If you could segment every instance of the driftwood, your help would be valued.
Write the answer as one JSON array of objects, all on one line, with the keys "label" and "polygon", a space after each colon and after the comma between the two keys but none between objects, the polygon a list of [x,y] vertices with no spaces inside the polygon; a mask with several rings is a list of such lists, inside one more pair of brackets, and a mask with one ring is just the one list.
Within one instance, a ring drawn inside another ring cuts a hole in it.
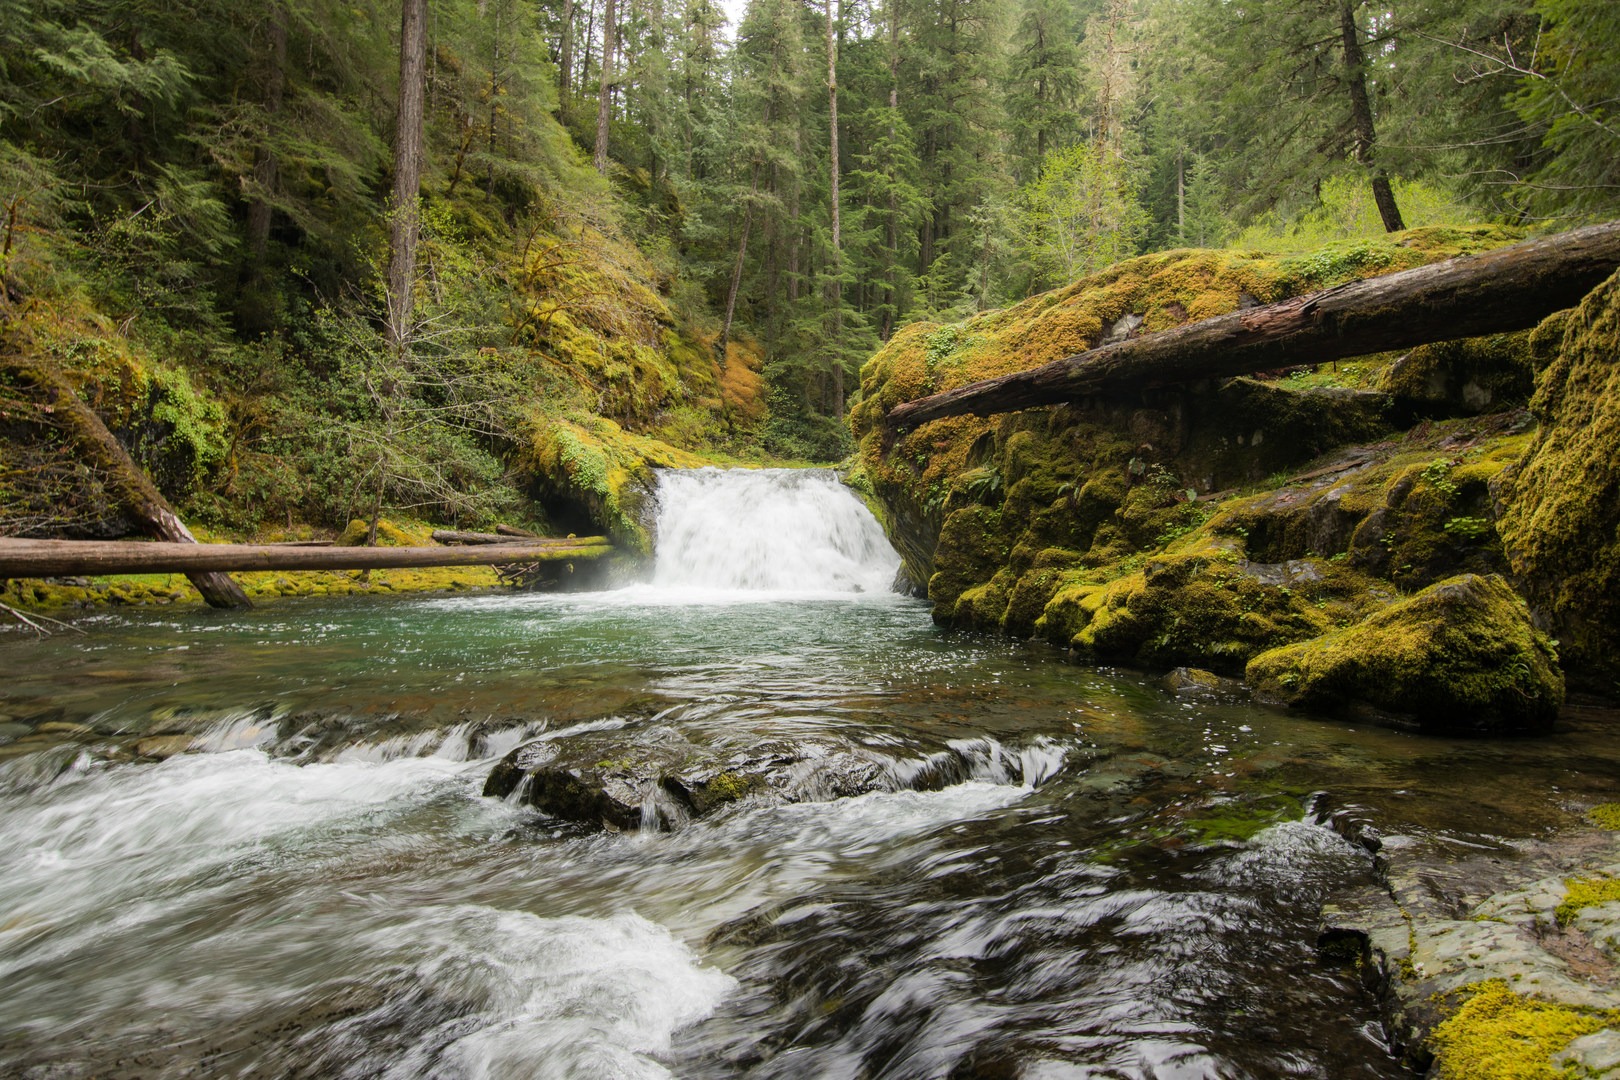
[{"label": "driftwood", "polygon": [[[53,417],[84,456],[105,474],[109,490],[120,499],[121,506],[145,533],[175,546],[196,545],[196,540],[159,491],[106,426],[57,372],[41,365],[21,365],[12,360],[11,366],[22,376],[35,384],[46,399]],[[210,606],[224,608],[245,608],[253,606],[242,588],[227,575],[212,568],[186,572],[189,579]]]},{"label": "driftwood", "polygon": [[309,547],[284,545],[210,544],[163,542],[81,541],[0,539],[0,579],[131,573],[187,573],[263,570],[344,570],[466,565],[492,565],[595,559],[613,550],[602,537],[497,545],[461,547]]},{"label": "driftwood", "polygon": [[1355,282],[1277,303],[1256,307],[1100,347],[1024,371],[972,383],[898,405],[886,415],[886,426],[903,432],[935,419],[968,414],[983,416],[1069,401],[1107,389],[1142,389],[1245,374],[1417,346],[1426,343],[1530,328],[1553,312],[1573,305],[1620,267],[1620,222],[1610,222],[1522,243],[1494,251]]}]

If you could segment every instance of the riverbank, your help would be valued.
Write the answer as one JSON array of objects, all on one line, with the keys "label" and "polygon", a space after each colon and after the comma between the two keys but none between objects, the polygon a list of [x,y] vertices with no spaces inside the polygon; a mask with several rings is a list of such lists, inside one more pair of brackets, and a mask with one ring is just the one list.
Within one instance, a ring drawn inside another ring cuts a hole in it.
[{"label": "riverbank", "polygon": [[[1584,782],[1578,773],[1549,778],[1549,799],[1515,804],[1512,795],[1480,793],[1479,803],[1458,802],[1452,812],[1478,818],[1472,829],[1455,831],[1372,811],[1367,803],[1340,800],[1324,817],[1339,834],[1373,854],[1377,882],[1328,899],[1322,908],[1321,953],[1330,960],[1350,962],[1383,1005],[1386,1033],[1415,1069],[1437,1080],[1612,1077],[1620,1074],[1620,831],[1620,803],[1591,801],[1614,793],[1610,783]],[[1611,707],[1566,707],[1563,725],[1571,742],[1601,740],[1620,718]]]}]

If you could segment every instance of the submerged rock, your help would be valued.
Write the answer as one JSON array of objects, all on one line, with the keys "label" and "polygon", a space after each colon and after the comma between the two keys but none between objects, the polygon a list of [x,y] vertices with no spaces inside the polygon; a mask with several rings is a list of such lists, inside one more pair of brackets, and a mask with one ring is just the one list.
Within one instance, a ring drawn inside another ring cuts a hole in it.
[{"label": "submerged rock", "polygon": [[824,734],[789,741],[769,740],[749,745],[696,743],[672,728],[656,727],[635,733],[621,729],[580,733],[557,739],[543,737],[518,746],[492,769],[482,794],[528,804],[557,818],[620,830],[669,830],[746,798],[781,803],[826,801],[879,791],[934,790],[969,781],[1036,786],[1061,772],[1071,749],[1042,737],[1023,747],[1009,747],[987,737],[953,740],[937,751],[917,757],[893,758],[843,738]]},{"label": "submerged rock", "polygon": [[1553,724],[1563,700],[1563,681],[1552,643],[1532,626],[1526,605],[1500,577],[1468,574],[1444,581],[1395,604],[1352,627],[1258,655],[1247,666],[1247,680],[1263,694],[1300,707],[1325,709],[1360,701],[1395,714],[1413,717],[1423,731],[1488,734],[1544,731]]},{"label": "submerged rock", "polygon": [[563,819],[624,830],[670,829],[755,793],[781,801],[818,801],[892,787],[889,760],[861,747],[825,738],[791,743],[773,741],[745,747],[700,745],[669,728],[657,728],[629,737],[622,731],[588,732],[562,740],[538,739],[518,747],[493,768],[483,791],[486,796],[511,798]]}]

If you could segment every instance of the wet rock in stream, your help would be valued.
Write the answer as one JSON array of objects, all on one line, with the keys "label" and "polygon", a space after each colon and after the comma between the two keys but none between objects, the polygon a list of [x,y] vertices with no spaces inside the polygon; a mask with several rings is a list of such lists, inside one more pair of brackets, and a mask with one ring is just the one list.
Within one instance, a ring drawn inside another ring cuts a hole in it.
[{"label": "wet rock in stream", "polygon": [[895,759],[842,737],[822,735],[792,741],[770,740],[748,745],[698,744],[672,728],[658,727],[632,734],[622,730],[582,732],[563,738],[542,737],[518,746],[491,770],[483,795],[521,802],[561,819],[621,830],[668,830],[748,797],[781,802],[819,802],[890,789],[934,790],[970,780],[1035,786],[1059,772],[1066,751],[1043,740],[1028,748],[1010,749],[989,738],[955,740],[939,751],[919,758]]},{"label": "wet rock in stream", "polygon": [[[1332,898],[1323,908],[1319,947],[1325,958],[1353,959],[1367,984],[1383,1001],[1386,1030],[1414,1066],[1428,1070],[1438,1052],[1440,1076],[1468,1075],[1470,1044],[1483,1031],[1476,1013],[1499,1012],[1496,1021],[1513,1025],[1506,1008],[1608,1025],[1580,1045],[1570,1044],[1568,1061],[1591,1068],[1619,1038],[1614,1020],[1620,1013],[1620,903],[1598,903],[1572,910],[1571,882],[1612,883],[1620,878],[1620,832],[1585,827],[1508,845],[1450,849],[1433,837],[1379,834],[1342,809],[1323,822],[1373,853],[1379,882]],[[1464,1013],[1470,1000],[1498,995],[1480,1009]],[[1578,1075],[1610,1076],[1605,1067]]]}]

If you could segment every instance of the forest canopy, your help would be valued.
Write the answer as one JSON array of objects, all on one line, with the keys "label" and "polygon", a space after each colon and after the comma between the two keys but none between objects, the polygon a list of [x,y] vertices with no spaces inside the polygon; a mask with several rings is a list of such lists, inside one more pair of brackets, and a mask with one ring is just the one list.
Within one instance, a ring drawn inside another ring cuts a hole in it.
[{"label": "forest canopy", "polygon": [[655,437],[682,449],[835,461],[850,448],[843,420],[861,362],[903,325],[1001,307],[1122,258],[1163,248],[1240,246],[1287,250],[1408,227],[1490,221],[1534,229],[1614,216],[1620,205],[1620,5],[1596,0],[749,0],[734,26],[713,0],[193,0],[0,0],[0,316],[9,335],[96,384],[142,385],[147,414],[168,409],[164,438],[193,448],[162,483],[206,520],[247,528],[268,517],[334,522],[385,504],[468,521],[513,507],[501,472],[545,418]]}]

